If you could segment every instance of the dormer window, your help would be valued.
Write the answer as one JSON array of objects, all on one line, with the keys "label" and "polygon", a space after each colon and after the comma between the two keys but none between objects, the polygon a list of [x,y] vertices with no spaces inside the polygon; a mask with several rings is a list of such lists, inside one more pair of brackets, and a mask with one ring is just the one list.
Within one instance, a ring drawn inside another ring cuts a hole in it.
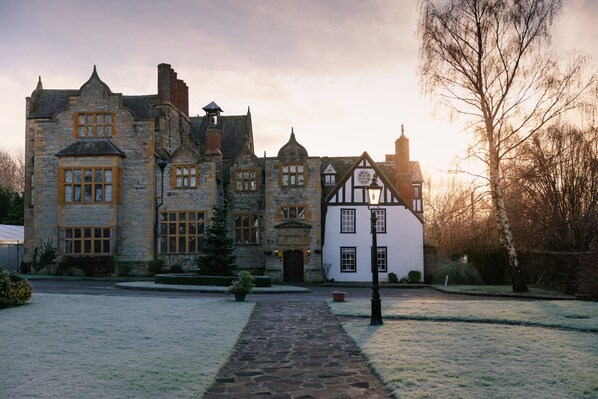
[{"label": "dormer window", "polygon": [[114,136],[114,118],[112,113],[97,113],[80,113],[76,114],[76,122],[75,131],[78,138],[108,138]]},{"label": "dormer window", "polygon": [[323,173],[324,181],[324,185],[328,186],[332,186],[336,184],[336,175],[337,175],[336,171],[330,163],[326,168]]}]

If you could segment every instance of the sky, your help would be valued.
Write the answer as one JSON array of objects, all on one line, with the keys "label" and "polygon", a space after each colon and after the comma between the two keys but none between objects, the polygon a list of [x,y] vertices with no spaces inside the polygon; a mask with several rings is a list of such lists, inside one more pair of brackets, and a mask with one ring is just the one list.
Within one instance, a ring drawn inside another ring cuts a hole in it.
[{"label": "sky", "polygon": [[[40,75],[45,89],[77,89],[88,80],[95,64],[100,78],[116,93],[140,95],[157,93],[157,64],[168,62],[188,85],[191,116],[204,114],[202,108],[213,100],[224,110],[223,115],[243,115],[251,108],[256,155],[275,156],[294,130],[297,139],[312,156],[358,156],[365,150],[378,162],[394,151],[394,142],[400,136],[402,123],[411,146],[411,160],[418,160],[427,174],[447,170],[455,156],[464,156],[469,137],[463,130],[461,120],[449,120],[431,97],[422,94],[417,74],[419,47],[417,35],[418,0],[172,0],[165,2],[134,0],[0,0],[0,149],[14,153],[24,151],[25,121],[25,99],[35,88]],[[598,62],[598,2],[594,0],[563,0],[563,9],[553,33],[553,45],[556,51],[564,52],[576,49],[592,57],[593,63]]]}]

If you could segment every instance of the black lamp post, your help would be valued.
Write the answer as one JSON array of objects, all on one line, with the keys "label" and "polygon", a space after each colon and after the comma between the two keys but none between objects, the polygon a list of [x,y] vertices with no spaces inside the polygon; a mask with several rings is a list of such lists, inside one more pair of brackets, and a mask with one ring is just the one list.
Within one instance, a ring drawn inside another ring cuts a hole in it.
[{"label": "black lamp post", "polygon": [[368,207],[371,213],[371,232],[372,236],[371,257],[372,287],[371,312],[371,318],[370,325],[382,325],[383,323],[381,311],[381,305],[379,280],[377,256],[377,217],[376,210],[379,204],[382,187],[378,184],[376,175],[374,174],[371,185],[366,188],[368,196]]}]

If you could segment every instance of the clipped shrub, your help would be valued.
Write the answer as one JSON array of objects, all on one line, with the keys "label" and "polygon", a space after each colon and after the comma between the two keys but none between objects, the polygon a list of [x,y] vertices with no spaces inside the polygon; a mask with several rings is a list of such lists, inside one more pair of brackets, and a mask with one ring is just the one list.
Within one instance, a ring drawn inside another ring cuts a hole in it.
[{"label": "clipped shrub", "polygon": [[72,274],[72,269],[78,269],[86,276],[102,276],[111,275],[115,270],[115,262],[112,256],[68,256],[63,258],[58,267],[58,274]]},{"label": "clipped shrub", "polygon": [[148,271],[151,276],[155,276],[155,275],[160,273],[162,270],[164,264],[163,260],[159,259],[155,259],[148,262],[147,267]]},{"label": "clipped shrub", "polygon": [[421,277],[422,275],[420,271],[414,270],[410,270],[407,276],[408,282],[408,283],[412,284],[416,284],[421,282]]},{"label": "clipped shrub", "polygon": [[408,277],[403,277],[399,280],[399,284],[408,284],[409,282],[410,281],[406,278]]},{"label": "clipped shrub", "polygon": [[399,281],[397,275],[394,273],[392,272],[388,274],[388,282],[393,284],[397,284]]},{"label": "clipped shrub", "polygon": [[461,259],[452,262],[441,267],[434,272],[433,279],[433,284],[444,285],[447,274],[448,276],[448,285],[482,285],[484,284],[480,274],[474,266],[470,262],[465,262]]},{"label": "clipped shrub", "polygon": [[32,287],[28,280],[14,272],[6,270],[0,270],[0,308],[22,305],[32,297]]}]

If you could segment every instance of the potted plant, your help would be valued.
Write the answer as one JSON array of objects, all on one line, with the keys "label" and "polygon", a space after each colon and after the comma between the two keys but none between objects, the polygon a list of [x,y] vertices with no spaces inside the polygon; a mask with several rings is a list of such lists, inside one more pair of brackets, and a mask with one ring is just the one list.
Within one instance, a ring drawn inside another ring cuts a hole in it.
[{"label": "potted plant", "polygon": [[247,294],[250,293],[254,285],[255,278],[247,271],[241,271],[238,276],[238,279],[234,280],[228,288],[227,291],[229,293],[234,293],[236,301],[244,301]]},{"label": "potted plant", "polygon": [[336,302],[343,302],[345,298],[346,292],[340,291],[334,291],[333,293],[332,291],[333,300]]}]

